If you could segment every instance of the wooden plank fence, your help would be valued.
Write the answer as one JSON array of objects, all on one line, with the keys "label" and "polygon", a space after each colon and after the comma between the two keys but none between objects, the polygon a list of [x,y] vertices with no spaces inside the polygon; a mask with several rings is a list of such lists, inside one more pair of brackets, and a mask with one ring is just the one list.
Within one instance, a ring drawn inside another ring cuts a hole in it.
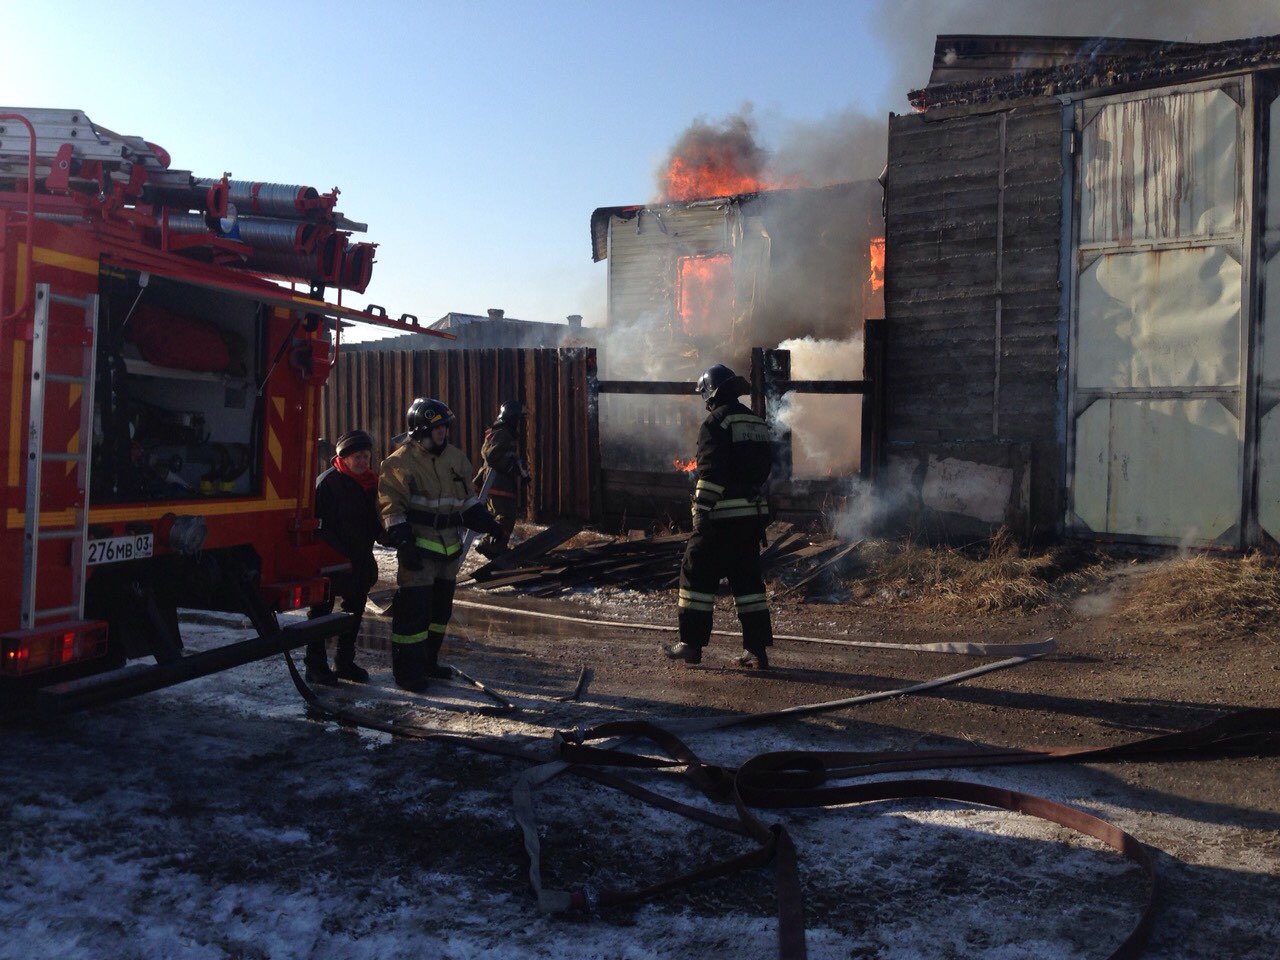
[{"label": "wooden plank fence", "polygon": [[[430,396],[447,402],[459,419],[451,438],[477,466],[484,433],[505,400],[519,399],[526,408],[525,456],[534,477],[524,515],[535,522],[570,520],[613,527],[660,527],[687,522],[691,478],[673,468],[657,472],[601,466],[599,395],[693,395],[692,382],[598,381],[595,349],[577,348],[349,351],[341,354],[325,388],[322,421],[322,470],[337,436],[357,425],[375,436],[375,456],[390,451],[391,438],[403,431],[405,413],[414,396]],[[751,403],[761,414],[784,393],[862,395],[862,477],[873,481],[879,472],[883,441],[883,321],[867,321],[865,344],[866,380],[804,381],[791,379],[789,352],[780,350],[753,350]],[[795,481],[790,476],[790,436],[780,441],[771,495],[779,514],[803,518],[817,516],[844,485],[843,479]],[[672,450],[672,456],[691,457],[693,450]]]},{"label": "wooden plank fence", "polygon": [[375,439],[375,456],[385,455],[391,448],[391,438],[405,430],[405,413],[415,396],[435,397],[449,405],[459,420],[450,437],[477,467],[484,433],[505,400],[520,400],[528,414],[525,423],[525,456],[534,478],[526,502],[528,519],[541,522],[559,519],[590,520],[600,512],[598,426],[595,414],[596,351],[591,348],[493,349],[341,352],[325,388],[321,425],[323,460],[332,455],[332,442],[345,431],[358,427],[369,431]]}]

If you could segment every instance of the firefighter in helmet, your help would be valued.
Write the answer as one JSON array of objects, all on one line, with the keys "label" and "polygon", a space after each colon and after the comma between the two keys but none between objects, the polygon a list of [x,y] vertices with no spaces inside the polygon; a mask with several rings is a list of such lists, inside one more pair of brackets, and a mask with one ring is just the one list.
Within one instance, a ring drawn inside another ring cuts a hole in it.
[{"label": "firefighter in helmet", "polygon": [[[329,667],[324,639],[307,645],[305,657],[306,679],[313,683],[337,686],[339,679],[365,684],[369,678],[367,671],[354,662],[355,645],[369,590],[378,579],[378,570],[372,547],[383,535],[377,502],[378,473],[371,468],[373,437],[364,430],[355,429],[339,437],[330,469],[321,474],[316,483],[315,513],[320,522],[319,536],[351,561],[351,571],[331,576],[333,596],[341,597],[341,610],[356,615],[353,626],[337,639],[336,672]],[[310,609],[309,616],[314,617],[333,612],[333,598]]]},{"label": "firefighter in helmet", "polygon": [[722,577],[728,578],[743,633],[743,653],[736,661],[743,666],[768,669],[767,647],[772,646],[772,629],[760,564],[760,546],[768,516],[766,489],[772,462],[772,449],[767,424],[736,399],[750,390],[748,382],[721,363],[708,368],[696,386],[710,412],[699,431],[697,454],[696,486],[692,504],[693,532],[686,547],[679,578],[679,642],[662,647],[668,657],[693,665],[701,662],[702,651],[711,636],[715,595]]},{"label": "firefighter in helmet", "polygon": [[502,531],[500,536],[483,538],[477,545],[478,552],[491,559],[505,551],[519,513],[519,484],[530,480],[530,474],[521,457],[523,408],[519,401],[509,400],[502,404],[497,418],[486,431],[481,452],[483,463],[473,482],[480,490],[492,475],[488,493],[488,505]]},{"label": "firefighter in helmet", "polygon": [[502,529],[475,496],[470,482],[474,472],[464,452],[447,441],[455,416],[446,404],[436,399],[416,398],[407,410],[407,439],[382,462],[378,491],[379,507],[387,532],[384,542],[397,550],[398,568],[392,619],[392,666],[396,685],[413,693],[424,689],[432,678],[443,679],[451,675],[449,668],[439,665],[438,656],[451,615],[456,579],[462,560],[464,528],[499,536]]}]

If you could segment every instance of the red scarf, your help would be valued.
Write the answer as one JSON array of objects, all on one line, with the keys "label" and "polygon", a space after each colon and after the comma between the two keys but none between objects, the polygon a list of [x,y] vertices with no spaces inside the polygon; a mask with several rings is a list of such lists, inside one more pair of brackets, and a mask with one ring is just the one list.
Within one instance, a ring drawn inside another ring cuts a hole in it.
[{"label": "red scarf", "polygon": [[333,465],[340,473],[353,479],[360,484],[365,491],[373,490],[378,484],[378,474],[371,469],[359,474],[353,472],[340,457],[335,456],[332,461]]}]

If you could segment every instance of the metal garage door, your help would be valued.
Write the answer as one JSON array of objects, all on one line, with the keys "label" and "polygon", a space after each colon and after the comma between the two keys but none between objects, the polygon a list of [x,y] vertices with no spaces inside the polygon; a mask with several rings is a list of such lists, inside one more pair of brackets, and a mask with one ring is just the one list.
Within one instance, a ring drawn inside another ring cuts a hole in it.
[{"label": "metal garage door", "polygon": [[1257,515],[1261,530],[1280,542],[1280,100],[1273,100],[1268,110],[1270,135],[1267,155],[1269,204],[1267,202],[1261,255],[1262,261],[1263,307],[1259,369],[1258,411],[1259,416]]},{"label": "metal garage door", "polygon": [[1243,184],[1251,182],[1250,83],[1242,78],[1221,82],[1091,101],[1080,106],[1073,311],[1069,350],[1068,531],[1160,543],[1241,545],[1244,457],[1243,399],[1249,280],[1244,266],[1249,205]]}]

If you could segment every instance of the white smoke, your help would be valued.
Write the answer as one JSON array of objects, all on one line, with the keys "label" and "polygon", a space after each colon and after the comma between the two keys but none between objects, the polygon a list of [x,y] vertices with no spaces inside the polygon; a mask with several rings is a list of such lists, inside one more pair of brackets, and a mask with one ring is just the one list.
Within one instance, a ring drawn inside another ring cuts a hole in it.
[{"label": "white smoke", "polygon": [[[791,432],[792,446],[792,476],[798,479],[848,476],[859,472],[862,397],[858,395],[806,394],[785,394],[770,412],[770,422]],[[861,337],[839,340],[806,337],[783,340],[777,348],[790,351],[792,380],[860,380],[863,375],[863,346]]]}]

